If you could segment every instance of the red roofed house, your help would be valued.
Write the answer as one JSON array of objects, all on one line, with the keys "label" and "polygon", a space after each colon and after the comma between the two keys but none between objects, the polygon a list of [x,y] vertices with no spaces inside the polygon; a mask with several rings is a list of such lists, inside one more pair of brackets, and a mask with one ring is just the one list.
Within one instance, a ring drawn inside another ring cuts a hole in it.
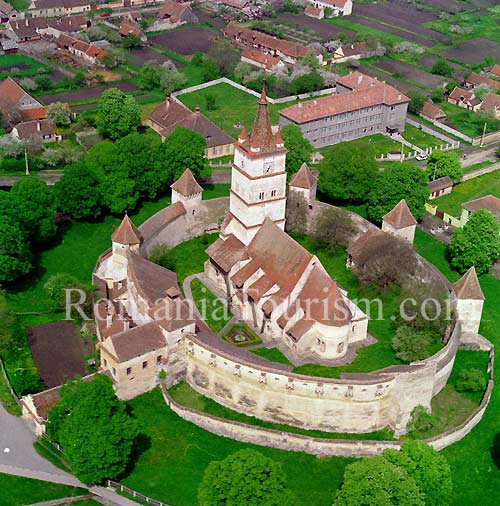
[{"label": "red roofed house", "polygon": [[198,19],[192,11],[188,4],[181,4],[171,0],[165,0],[163,6],[156,16],[157,20],[161,20],[168,23],[168,24],[178,26],[187,23],[194,23],[198,21]]},{"label": "red roofed house", "polygon": [[500,65],[496,64],[489,70],[489,74],[490,74],[496,78],[500,78]]},{"label": "red roofed house", "polygon": [[123,18],[119,28],[119,32],[120,36],[124,37],[130,34],[134,35],[141,39],[142,43],[147,41],[147,37],[142,31],[137,23],[127,18]]},{"label": "red roofed house", "polygon": [[17,12],[12,5],[4,0],[0,0],[0,21],[1,23],[5,23],[9,21],[9,20],[16,19],[17,17]]},{"label": "red roofed house", "polygon": [[459,87],[455,87],[448,97],[447,102],[469,110],[476,111],[479,109],[481,102],[478,98],[475,97],[473,92]]},{"label": "red roofed house", "polygon": [[57,43],[59,47],[68,51],[78,57],[93,65],[100,65],[100,59],[106,52],[94,45],[65,34],[61,34],[57,40]]},{"label": "red roofed house", "polygon": [[346,16],[351,14],[353,5],[351,0],[309,0],[315,8],[330,9],[332,12],[331,16]]},{"label": "red roofed house", "polygon": [[205,138],[207,145],[205,156],[210,159],[232,154],[234,151],[234,140],[230,137],[221,129],[202,114],[198,108],[193,112],[176,100],[167,98],[164,102],[155,108],[150,114],[146,124],[159,133],[163,140],[174,131],[176,127],[184,127],[198,133]]},{"label": "red roofed house", "polygon": [[479,108],[481,110],[491,112],[498,120],[500,117],[500,95],[493,93],[488,93],[483,100]]},{"label": "red roofed house", "polygon": [[414,236],[417,223],[412,214],[404,198],[392,209],[392,210],[383,217],[382,230],[407,241],[413,245]]},{"label": "red roofed house", "polygon": [[34,138],[39,138],[43,140],[43,142],[60,142],[62,139],[61,135],[57,134],[54,129],[53,121],[46,119],[22,122],[21,122],[14,126],[12,130],[11,135],[16,138],[22,140],[28,140]]},{"label": "red roofed house", "polygon": [[284,67],[284,63],[278,58],[269,54],[264,53],[256,49],[250,48],[245,48],[242,52],[241,57],[241,61],[246,62],[263,69],[269,72],[277,68]]},{"label": "red roofed house", "polygon": [[486,76],[475,72],[471,72],[471,73],[465,80],[465,84],[466,88],[474,88],[481,85],[486,85],[494,91],[500,90],[500,82],[490,78]]},{"label": "red roofed house", "polygon": [[34,18],[39,17],[63,17],[69,15],[91,11],[91,4],[90,0],[32,0],[28,10],[29,14]]},{"label": "red roofed house", "polygon": [[308,5],[307,5],[304,11],[305,15],[311,17],[318,19],[323,19],[324,17],[324,9],[320,8],[321,7],[316,7],[310,4]]},{"label": "red roofed house", "polygon": [[[292,65],[296,64],[298,60],[310,52],[314,50],[298,43],[274,37],[261,32],[249,29],[241,26],[231,21],[224,30],[224,35],[232,39],[239,47],[247,47],[259,49],[261,51],[280,58],[286,63]],[[323,64],[323,59],[321,54],[316,51],[319,64]]]},{"label": "red roofed house", "polygon": [[409,98],[391,86],[359,72],[355,72],[337,80],[337,94],[330,95],[296,104],[280,111],[280,126],[295,124],[301,129],[305,137],[316,147],[321,147],[359,138],[376,133],[391,133],[397,131],[404,131]]},{"label": "red roofed house", "polygon": [[464,225],[468,220],[472,213],[478,210],[485,210],[493,214],[500,222],[500,199],[495,196],[491,195],[487,195],[462,204],[462,211],[460,220]]},{"label": "red roofed house", "polygon": [[334,53],[333,59],[333,63],[340,63],[344,62],[348,60],[359,60],[362,56],[367,47],[366,42],[356,42],[351,44],[340,46]]},{"label": "red roofed house", "polygon": [[430,102],[425,102],[421,111],[420,115],[433,121],[439,121],[445,119],[446,115],[442,109],[436,105]]},{"label": "red roofed house", "polygon": [[453,180],[449,176],[445,176],[428,182],[428,188],[430,192],[429,200],[431,200],[447,194],[451,193],[454,185]]},{"label": "red roofed house", "polygon": [[[220,236],[206,251],[209,258],[205,264],[205,273],[218,289],[218,294],[232,301],[232,310],[251,326],[270,338],[279,339],[291,353],[299,356],[332,359],[344,356],[352,343],[365,341],[367,331],[367,318],[327,273],[318,258],[307,251],[284,231],[286,196],[286,150],[280,134],[274,135],[270,123],[265,90],[263,90],[252,129],[248,134],[244,128],[236,144],[232,175],[229,212],[221,228]],[[304,165],[294,178],[295,188],[312,189],[316,181]]]},{"label": "red roofed house", "polygon": [[44,106],[30,95],[15,81],[12,78],[8,77],[0,82],[0,111],[4,119],[14,124],[22,120],[24,110],[27,113],[32,110],[38,110]]}]

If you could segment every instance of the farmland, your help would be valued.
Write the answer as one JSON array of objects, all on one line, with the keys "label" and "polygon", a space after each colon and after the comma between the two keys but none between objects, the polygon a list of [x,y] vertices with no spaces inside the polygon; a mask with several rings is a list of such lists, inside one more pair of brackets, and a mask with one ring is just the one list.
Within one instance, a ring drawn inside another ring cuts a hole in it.
[{"label": "farmland", "polygon": [[153,43],[161,47],[182,55],[191,55],[199,51],[206,52],[210,47],[217,32],[204,26],[190,26],[188,27],[182,27],[178,29],[157,34],[154,34],[149,37]]}]

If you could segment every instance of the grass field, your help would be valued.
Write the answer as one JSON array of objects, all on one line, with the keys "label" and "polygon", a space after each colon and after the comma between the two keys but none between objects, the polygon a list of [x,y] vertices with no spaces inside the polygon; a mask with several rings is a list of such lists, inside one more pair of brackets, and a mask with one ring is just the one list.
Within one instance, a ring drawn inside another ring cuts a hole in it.
[{"label": "grass field", "polygon": [[186,383],[180,383],[173,387],[169,392],[174,400],[180,404],[214,416],[251,425],[315,437],[331,439],[354,439],[389,440],[393,439],[392,433],[387,429],[367,434],[336,433],[326,432],[315,430],[307,430],[287,425],[262,421],[254,417],[242,414],[222,406],[213,400],[198,393]]},{"label": "grass field", "polygon": [[446,212],[454,216],[460,216],[462,209],[462,203],[468,202],[474,199],[488,195],[493,195],[500,198],[500,173],[495,171],[459,184],[455,185],[451,193],[438,198],[432,201],[440,211]]},{"label": "grass field", "polygon": [[48,482],[4,474],[0,474],[0,504],[3,506],[19,506],[22,504],[29,504],[69,497],[84,495],[88,494],[87,490],[75,487],[56,484]]},{"label": "grass field", "polygon": [[406,122],[405,131],[402,135],[407,141],[423,149],[431,147],[439,146],[445,143],[444,141],[424,132],[420,129],[413,126]]},{"label": "grass field", "polygon": [[[239,122],[246,125],[247,129],[251,128],[254,119],[257,106],[257,97],[237,89],[227,84],[222,83],[208,88],[187,94],[182,95],[178,97],[186,106],[193,110],[198,106],[201,108],[201,112],[230,135],[236,138],[241,131],[241,127],[234,126]],[[277,106],[269,104],[269,111],[272,124],[277,124],[279,119],[278,114],[279,109],[293,104],[295,102],[291,102],[286,104],[281,104]],[[215,110],[207,110],[206,103],[206,96],[211,96],[215,98]]]},{"label": "grass field", "polygon": [[[51,71],[51,69],[45,65],[27,56],[19,54],[0,55],[0,81],[8,77],[32,77],[43,73],[47,73]],[[17,66],[18,70],[14,71]],[[24,68],[26,66],[29,68]]]},{"label": "grass field", "polygon": [[440,104],[440,106],[446,114],[446,122],[465,135],[474,138],[482,135],[485,123],[486,123],[486,134],[500,130],[500,120],[493,118],[485,118],[475,112],[444,102]]},{"label": "grass field", "polygon": [[296,498],[294,506],[324,506],[331,505],[334,494],[341,482],[345,466],[354,460],[342,458],[327,458],[319,459],[308,454],[283,451],[241,443],[209,433],[188,422],[184,421],[166,406],[160,391],[157,389],[127,402],[131,411],[138,420],[141,428],[142,442],[132,473],[120,481],[125,485],[156,499],[165,501],[174,506],[194,506],[197,502],[197,489],[206,467],[211,461],[220,460],[243,448],[253,448],[281,463],[287,476],[287,481]]},{"label": "grass field", "polygon": [[191,287],[193,299],[200,313],[204,318],[205,321],[214,332],[220,332],[233,316],[227,309],[227,306],[220,301],[200,280],[194,279],[191,283]]},{"label": "grass field", "polygon": [[249,351],[259,356],[274,362],[289,365],[291,365],[291,363],[281,351],[277,348],[261,348],[257,348]]}]

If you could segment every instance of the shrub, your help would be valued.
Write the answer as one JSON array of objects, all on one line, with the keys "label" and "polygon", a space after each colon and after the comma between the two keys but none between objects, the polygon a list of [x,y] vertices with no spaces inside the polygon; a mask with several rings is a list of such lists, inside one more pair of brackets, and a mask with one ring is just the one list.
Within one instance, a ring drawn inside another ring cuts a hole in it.
[{"label": "shrub", "polygon": [[149,257],[150,261],[163,267],[167,269],[174,270],[175,268],[175,261],[170,249],[167,244],[163,243],[159,243],[154,245],[151,250]]},{"label": "shrub", "polygon": [[456,381],[455,387],[457,391],[462,392],[478,392],[482,391],[486,388],[487,382],[484,373],[480,369],[476,368],[471,368],[473,369],[464,370],[460,372]]},{"label": "shrub", "polygon": [[426,358],[429,354],[430,347],[433,341],[432,337],[427,332],[418,331],[409,326],[403,325],[398,328],[391,342],[394,351],[399,359],[409,363],[421,359]]},{"label": "shrub", "polygon": [[410,419],[407,425],[407,430],[411,433],[426,431],[434,427],[437,421],[436,419],[427,408],[422,405],[417,405],[412,411]]}]

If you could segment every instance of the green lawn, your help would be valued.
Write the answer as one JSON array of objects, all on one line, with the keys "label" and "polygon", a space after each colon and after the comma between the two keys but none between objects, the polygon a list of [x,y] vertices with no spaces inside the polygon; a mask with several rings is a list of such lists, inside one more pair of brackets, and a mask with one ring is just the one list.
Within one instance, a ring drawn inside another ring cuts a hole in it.
[{"label": "green lawn", "polygon": [[348,439],[393,440],[392,433],[386,429],[371,433],[365,434],[337,433],[326,432],[315,430],[307,430],[287,425],[262,421],[254,417],[239,413],[223,406],[213,400],[198,393],[187,383],[180,383],[175,386],[169,391],[173,399],[180,404],[214,416],[251,425],[304,435],[321,438],[334,439]]},{"label": "green lawn", "polygon": [[37,480],[4,474],[0,474],[0,504],[3,506],[19,506],[22,504],[29,504],[69,497],[84,495],[88,494],[87,490],[75,487],[68,486]]},{"label": "green lawn", "polygon": [[284,451],[241,443],[230,439],[216,436],[180,418],[166,406],[160,391],[157,389],[140,396],[128,402],[131,411],[140,424],[142,437],[140,450],[131,473],[121,481],[125,485],[153,498],[165,501],[174,506],[193,506],[197,504],[197,489],[207,465],[214,460],[221,460],[239,450],[245,448],[253,448],[282,464],[290,487],[296,498],[294,506],[326,506],[331,504],[336,490],[341,483],[345,466],[355,459],[335,458],[336,457],[319,459],[309,454]]},{"label": "green lawn", "polygon": [[494,164],[495,162],[496,161],[487,160],[482,162],[481,162],[468,166],[464,168],[463,169],[464,174],[466,174],[489,166]]},{"label": "green lawn", "polygon": [[466,135],[473,138],[478,137],[482,135],[485,123],[486,123],[486,134],[500,130],[500,120],[493,118],[485,118],[475,112],[444,102],[440,104],[440,106],[446,114],[446,122],[457,130]]},{"label": "green lawn", "polygon": [[468,181],[455,185],[451,193],[433,200],[431,203],[437,206],[440,211],[446,212],[454,216],[460,216],[462,209],[462,204],[477,198],[485,196],[490,194],[500,198],[500,171],[495,171],[472,179]]},{"label": "green lawn", "polygon": [[[182,95],[178,97],[186,106],[193,110],[198,106],[201,108],[201,112],[230,135],[236,138],[242,128],[234,126],[239,122],[246,125],[247,129],[251,128],[254,119],[257,106],[257,97],[237,89],[227,84],[222,83],[208,88],[187,94]],[[272,124],[277,124],[279,120],[278,111],[283,108],[294,104],[296,102],[287,102],[289,103],[276,105],[269,104],[269,111]],[[206,96],[211,96],[215,97],[216,110],[207,110],[206,103]]]},{"label": "green lawn", "polygon": [[285,355],[277,348],[257,348],[249,351],[261,357],[269,360],[273,362],[289,365],[292,365]]},{"label": "green lawn", "polygon": [[423,149],[431,147],[439,146],[446,143],[444,141],[422,131],[422,130],[407,123],[405,127],[405,131],[402,135],[407,141]]},{"label": "green lawn", "polygon": [[193,299],[200,313],[210,328],[215,332],[220,332],[233,316],[228,310],[226,305],[219,300],[210,290],[207,286],[198,279],[194,279],[191,283],[191,287]]},{"label": "green lawn", "polygon": [[28,9],[29,6],[31,2],[28,0],[7,0],[7,3],[10,3],[17,11],[21,11],[27,9]]},{"label": "green lawn", "polygon": [[[460,441],[442,451],[449,461],[454,475],[454,506],[468,506],[478,504],[485,506],[498,506],[498,491],[500,487],[500,470],[492,459],[492,451],[494,439],[500,432],[500,426],[498,416],[500,409],[500,392],[497,385],[493,391],[490,403],[482,420],[472,432]],[[480,333],[492,342],[497,349],[500,345],[500,336],[499,332],[500,324],[500,281],[487,273],[479,278],[482,289],[486,298],[481,322]],[[451,270],[445,258],[445,245],[417,230],[417,238],[415,245],[420,254],[436,265],[450,281],[454,281],[460,276],[455,272]],[[500,379],[499,372],[495,372],[495,380],[497,384]],[[460,353],[456,359],[461,360]],[[470,366],[477,367],[475,362]],[[498,460],[498,446],[496,450]]]}]

